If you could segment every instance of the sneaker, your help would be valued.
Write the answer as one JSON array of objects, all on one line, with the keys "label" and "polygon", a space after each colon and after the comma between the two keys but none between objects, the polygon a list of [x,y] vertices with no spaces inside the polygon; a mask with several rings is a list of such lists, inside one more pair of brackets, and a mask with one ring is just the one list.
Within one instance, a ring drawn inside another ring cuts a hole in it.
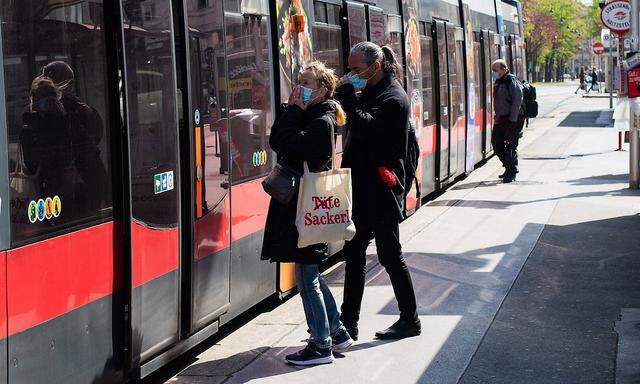
[{"label": "sneaker", "polygon": [[353,343],[353,341],[346,329],[342,329],[334,336],[332,336],[333,351],[338,352],[345,352]]},{"label": "sneaker", "polygon": [[319,348],[316,343],[310,342],[305,348],[295,353],[286,356],[286,361],[291,364],[301,366],[307,366],[332,363],[334,359],[331,347],[327,348]]}]

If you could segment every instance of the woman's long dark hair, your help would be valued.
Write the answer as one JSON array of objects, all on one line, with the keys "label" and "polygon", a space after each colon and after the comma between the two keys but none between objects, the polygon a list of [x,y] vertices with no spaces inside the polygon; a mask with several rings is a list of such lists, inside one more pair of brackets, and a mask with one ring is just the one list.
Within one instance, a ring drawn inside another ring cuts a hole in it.
[{"label": "woman's long dark hair", "polygon": [[381,62],[383,72],[394,76],[398,79],[402,79],[402,67],[395,55],[391,47],[387,46],[381,47],[374,43],[370,42],[360,42],[353,46],[349,53],[352,54],[357,53],[363,55],[367,64],[372,65],[376,60]]}]

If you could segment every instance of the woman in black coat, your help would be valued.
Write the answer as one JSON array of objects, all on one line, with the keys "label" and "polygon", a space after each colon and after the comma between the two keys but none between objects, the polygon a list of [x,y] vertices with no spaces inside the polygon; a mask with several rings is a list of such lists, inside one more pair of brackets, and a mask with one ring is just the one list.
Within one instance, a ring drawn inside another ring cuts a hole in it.
[{"label": "woman in black coat", "polygon": [[[343,351],[351,345],[352,341],[341,321],[335,301],[319,270],[319,264],[328,256],[327,244],[317,244],[301,249],[297,247],[298,233],[295,225],[297,194],[287,206],[271,198],[265,230],[262,253],[262,259],[278,262],[295,262],[296,281],[302,300],[308,326],[311,333],[307,347],[296,353],[286,356],[287,362],[297,365],[309,365],[331,363],[333,359],[332,350]],[[287,106],[272,128],[270,139],[270,147],[277,153],[278,163],[303,173],[303,162],[307,162],[310,170],[314,172],[329,170],[332,164],[331,133],[337,131],[338,125],[345,125],[345,113],[337,102],[331,99],[336,88],[337,79],[332,70],[325,67],[322,63],[315,62],[308,65],[300,75],[300,85],[295,88]]]}]

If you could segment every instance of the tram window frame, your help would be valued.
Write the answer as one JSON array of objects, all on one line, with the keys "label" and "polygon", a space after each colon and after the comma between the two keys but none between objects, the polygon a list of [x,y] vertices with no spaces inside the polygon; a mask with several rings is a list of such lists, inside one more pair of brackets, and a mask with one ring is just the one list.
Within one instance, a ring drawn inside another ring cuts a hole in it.
[{"label": "tram window frame", "polygon": [[[246,29],[253,18],[260,23],[260,28],[266,28],[263,35],[267,43],[262,49],[267,59],[263,64],[267,70],[266,75],[268,82],[265,86],[269,105],[268,109],[264,109],[265,117],[264,129],[264,145],[253,152],[252,160],[257,154],[266,153],[266,160],[262,163],[263,157],[256,157],[261,164],[253,167],[261,171],[247,175],[237,175],[238,168],[232,162],[230,172],[230,186],[238,185],[265,177],[273,168],[275,161],[275,157],[269,145],[269,139],[271,127],[274,122],[276,113],[275,80],[273,64],[275,59],[272,54],[272,35],[270,17],[268,8],[261,8],[259,13],[252,13],[224,12],[225,22],[225,37],[231,36],[230,29],[233,25],[242,25]],[[227,90],[227,106],[229,113],[229,122],[230,142],[234,142],[234,137],[239,137],[233,124],[238,117],[232,116],[230,111],[237,110],[235,101]],[[227,44],[226,53],[227,79],[227,87],[230,88],[229,74],[235,71],[229,61],[234,55],[241,56],[242,52],[234,52],[233,47]],[[238,149],[238,153],[248,154]],[[242,0],[243,4],[246,0]]]},{"label": "tram window frame", "polygon": [[[5,13],[0,17],[3,21],[2,39],[0,39],[0,62],[5,80],[4,87],[0,92],[3,101],[2,114],[6,116],[5,127],[9,180],[17,165],[18,147],[23,146],[21,142],[24,125],[16,129],[16,118],[26,113],[33,80],[42,74],[44,65],[56,61],[65,61],[75,73],[70,86],[58,85],[63,95],[70,95],[89,107],[83,114],[99,119],[102,129],[101,139],[93,145],[98,151],[99,161],[105,169],[104,180],[100,183],[92,183],[82,180],[88,189],[98,188],[103,196],[96,207],[92,208],[86,201],[82,202],[82,197],[93,192],[73,191],[68,200],[60,197],[62,205],[61,218],[65,212],[78,212],[59,220],[53,216],[30,224],[27,218],[27,206],[17,206],[13,199],[22,199],[15,190],[10,190],[8,208],[11,247],[23,246],[113,221],[114,211],[113,179],[117,172],[113,167],[114,142],[113,126],[118,120],[111,117],[113,106],[117,105],[112,88],[117,82],[115,71],[107,58],[113,37],[108,33],[104,15],[98,12],[104,10],[104,3],[99,4],[83,2],[49,12],[42,21],[12,18],[11,7],[4,7]],[[42,42],[31,48],[40,50],[30,56],[35,60],[20,65],[25,76],[21,77],[10,68],[16,65],[15,61],[29,59],[29,55],[22,55],[25,46],[16,44],[12,34],[32,25],[38,25],[34,32],[48,33],[44,25],[56,27],[56,31],[64,31],[71,26],[78,24],[92,25],[96,28],[85,28],[92,46],[83,53],[73,46],[73,40],[65,41],[66,33],[61,33],[62,38],[57,37],[58,46],[46,43],[47,38],[32,34],[33,39]],[[35,196],[25,197],[25,202],[56,197],[45,196],[46,192],[40,190]],[[39,172],[29,177],[35,189],[42,189],[42,181],[34,179]],[[78,157],[69,165],[77,170],[73,173],[79,174]],[[77,61],[77,56],[92,58],[88,61]],[[69,9],[76,9],[74,16],[70,16]],[[65,170],[57,169],[58,177]],[[79,136],[70,133],[71,140]],[[10,130],[17,130],[17,134],[10,134]],[[5,76],[8,70],[11,76]],[[11,147],[16,146],[15,152]]]},{"label": "tram window frame", "polygon": [[[314,0],[314,17],[312,27],[311,25],[314,44],[318,44],[319,40],[316,40],[315,34],[323,31],[338,31],[338,52],[337,59],[338,65],[335,66],[329,65],[329,68],[333,69],[338,79],[344,75],[346,65],[345,63],[344,56],[343,28],[340,19],[342,11],[342,6],[330,1]],[[345,131],[345,127],[339,127],[336,133],[336,148],[338,153],[342,153],[345,142],[344,137]],[[320,9],[324,9],[326,22],[318,21],[316,15],[316,5],[319,3],[323,5]],[[329,17],[329,9],[333,9],[334,15],[336,15],[335,23],[331,23],[332,20]],[[314,57],[318,50],[314,46]],[[321,61],[326,64],[325,60],[319,60]]]}]

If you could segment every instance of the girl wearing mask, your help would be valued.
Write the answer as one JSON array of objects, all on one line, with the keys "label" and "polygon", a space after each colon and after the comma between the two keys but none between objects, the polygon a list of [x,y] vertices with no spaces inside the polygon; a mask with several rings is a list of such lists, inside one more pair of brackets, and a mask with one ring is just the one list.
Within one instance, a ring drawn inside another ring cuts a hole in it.
[{"label": "girl wearing mask", "polygon": [[[287,362],[296,365],[310,365],[331,363],[333,359],[333,351],[343,351],[352,345],[352,340],[341,322],[336,303],[325,281],[320,273],[319,264],[328,257],[328,244],[317,244],[301,249],[297,247],[298,234],[295,224],[297,195],[287,206],[271,198],[266,225],[262,253],[262,259],[274,262],[294,262],[297,286],[300,293],[310,334],[308,345],[303,349],[286,357]],[[338,81],[333,71],[319,62],[312,62],[301,72],[299,85],[294,88],[288,103],[283,112],[272,128],[270,139],[270,146],[277,154],[279,163],[303,174],[303,162],[307,162],[309,168],[313,173],[331,169],[331,134],[347,122],[345,113],[339,103],[332,99]]]}]

